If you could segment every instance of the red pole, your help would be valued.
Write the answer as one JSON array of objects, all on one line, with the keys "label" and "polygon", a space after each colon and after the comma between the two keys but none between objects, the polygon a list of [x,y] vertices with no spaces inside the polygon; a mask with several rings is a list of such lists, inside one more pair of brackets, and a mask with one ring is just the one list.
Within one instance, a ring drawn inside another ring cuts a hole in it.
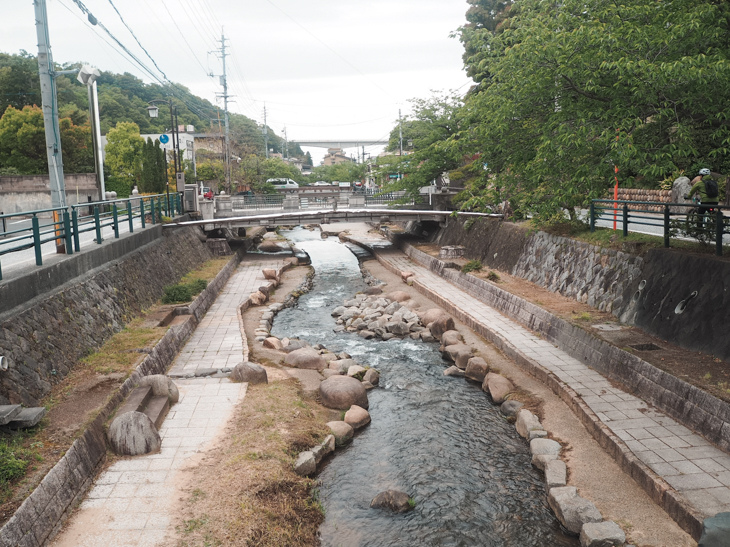
[{"label": "red pole", "polygon": [[[617,206],[618,192],[619,182],[617,176],[619,169],[617,165],[614,165],[614,169],[615,173],[614,177],[615,179],[614,194],[614,215],[613,230],[615,231],[617,228]],[[616,140],[618,144],[619,138],[619,129],[617,129],[617,133]]]}]

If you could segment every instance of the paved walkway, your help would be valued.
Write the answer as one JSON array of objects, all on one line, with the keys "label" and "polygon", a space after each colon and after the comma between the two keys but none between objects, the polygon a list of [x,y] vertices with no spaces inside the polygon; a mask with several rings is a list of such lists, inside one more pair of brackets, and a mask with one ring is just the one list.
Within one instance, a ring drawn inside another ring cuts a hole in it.
[{"label": "paved walkway", "polygon": [[214,369],[231,368],[242,361],[247,350],[245,339],[242,336],[238,319],[238,310],[243,301],[253,292],[266,283],[261,270],[267,268],[280,269],[283,265],[283,260],[279,258],[275,259],[268,257],[260,259],[247,256],[225,286],[188,342],[178,356],[168,374],[174,376],[193,374],[202,369]]},{"label": "paved walkway", "polygon": [[[64,531],[51,543],[55,547],[142,547],[170,544],[175,520],[174,505],[181,496],[179,489],[180,469],[197,463],[197,455],[207,450],[232,415],[234,408],[245,396],[247,384],[232,383],[226,378],[175,378],[180,394],[179,402],[173,405],[160,430],[162,445],[159,453],[119,460],[98,477],[87,497]],[[242,361],[244,345],[236,312],[243,300],[264,283],[262,268],[281,268],[281,259],[247,259],[241,263],[178,356],[169,373],[193,373],[197,370],[230,367]]]},{"label": "paved walkway", "polygon": [[627,446],[639,458],[683,496],[694,507],[708,517],[720,512],[730,511],[730,455],[716,448],[703,438],[638,398],[612,386],[610,382],[600,374],[519,324],[406,257],[403,253],[389,251],[378,255],[401,271],[413,271],[418,281],[509,342],[527,357],[537,362],[575,390],[596,414]]}]

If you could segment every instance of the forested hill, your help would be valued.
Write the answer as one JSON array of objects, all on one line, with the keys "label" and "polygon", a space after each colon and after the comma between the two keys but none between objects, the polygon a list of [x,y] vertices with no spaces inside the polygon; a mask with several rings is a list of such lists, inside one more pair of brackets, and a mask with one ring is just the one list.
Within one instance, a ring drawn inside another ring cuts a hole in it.
[{"label": "forested hill", "polygon": [[[103,71],[97,81],[102,135],[105,134],[119,122],[133,122],[137,124],[142,134],[163,132],[170,127],[169,111],[165,105],[160,105],[160,115],[157,119],[149,118],[147,107],[152,100],[167,100],[171,98],[178,111],[178,124],[183,125],[193,125],[198,132],[218,131],[223,125],[223,113],[221,108],[193,94],[180,84],[164,87],[157,84],[147,84],[129,73],[119,74]],[[18,54],[0,53],[0,116],[10,106],[19,110],[25,106],[41,104],[37,58],[25,52]],[[61,75],[56,78],[60,118],[69,118],[74,125],[88,124],[88,101],[86,87],[78,82],[75,75]],[[254,120],[239,114],[229,114],[232,144],[237,151],[264,155],[264,140],[261,129]],[[278,152],[283,146],[283,139],[276,136],[273,130],[269,129],[269,147]],[[81,67],[81,62],[59,66],[59,71]]]}]

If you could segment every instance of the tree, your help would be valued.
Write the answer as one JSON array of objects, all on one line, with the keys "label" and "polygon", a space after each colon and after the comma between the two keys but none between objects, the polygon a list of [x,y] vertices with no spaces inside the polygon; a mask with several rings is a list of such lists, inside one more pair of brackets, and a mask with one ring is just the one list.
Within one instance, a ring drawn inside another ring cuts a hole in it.
[{"label": "tree", "polygon": [[106,156],[105,163],[109,168],[113,179],[130,187],[134,184],[140,184],[143,158],[142,154],[145,143],[140,134],[137,124],[129,122],[117,122],[115,129],[110,129],[107,135]]},{"label": "tree", "polygon": [[[412,99],[413,112],[403,125],[404,131],[404,142],[413,142],[406,147],[408,154],[400,157],[393,156],[379,163],[381,171],[386,175],[397,173],[403,175],[397,179],[382,179],[382,182],[388,184],[388,190],[406,189],[411,195],[418,195],[420,188],[429,185],[443,173],[459,166],[463,160],[463,154],[459,137],[462,126],[461,113],[462,99],[454,92],[442,95],[435,95],[428,99]],[[393,147],[393,139],[398,137],[398,126],[391,133],[389,149]]]},{"label": "tree", "polygon": [[[10,105],[0,119],[0,167],[16,169],[20,174],[40,174],[48,172],[44,124],[42,110],[36,106],[25,106],[21,111]],[[88,125],[77,126],[70,118],[61,118],[59,124],[64,171],[71,173],[81,173],[94,172],[94,162],[90,128]]]},{"label": "tree", "polygon": [[480,152],[488,167],[477,184],[496,201],[509,196],[515,208],[547,218],[563,218],[564,209],[572,214],[592,198],[602,197],[613,181],[614,164],[619,166],[622,183],[642,178],[656,182],[682,169],[693,170],[701,161],[723,169],[730,168],[730,45],[727,39],[730,23],[730,8],[726,2],[685,0],[666,2],[635,0],[618,6],[598,0],[565,0],[558,4],[537,0],[522,0],[512,6],[508,28],[496,33],[481,32],[469,38],[478,41],[468,62],[482,78],[478,91],[468,96],[464,112],[472,152]]},{"label": "tree", "polygon": [[328,166],[322,165],[313,168],[310,178],[314,180],[322,180],[331,183],[335,181],[348,182],[358,181],[363,179],[367,170],[367,165],[363,164],[359,164],[352,162],[347,162]]}]

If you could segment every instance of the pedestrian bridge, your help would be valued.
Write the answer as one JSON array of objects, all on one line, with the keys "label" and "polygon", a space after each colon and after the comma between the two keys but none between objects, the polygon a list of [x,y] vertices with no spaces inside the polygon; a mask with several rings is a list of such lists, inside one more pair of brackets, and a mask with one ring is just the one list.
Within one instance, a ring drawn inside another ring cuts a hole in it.
[{"label": "pedestrian bridge", "polygon": [[243,227],[312,224],[326,224],[344,222],[361,222],[378,223],[420,221],[429,221],[444,222],[451,218],[460,218],[503,217],[499,214],[491,214],[448,211],[393,209],[337,209],[332,208],[313,211],[298,210],[298,211],[248,215],[190,221],[167,224],[163,227],[197,225],[208,231],[224,227],[234,228]]}]

